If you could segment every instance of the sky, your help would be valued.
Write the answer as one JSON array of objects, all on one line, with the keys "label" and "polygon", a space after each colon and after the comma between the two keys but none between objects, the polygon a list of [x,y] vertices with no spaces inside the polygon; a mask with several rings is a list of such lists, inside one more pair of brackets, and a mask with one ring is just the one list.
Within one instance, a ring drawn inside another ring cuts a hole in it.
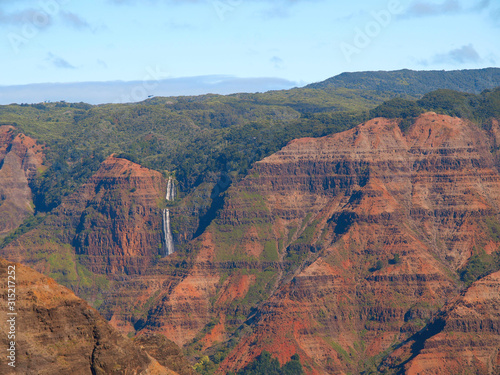
[{"label": "sky", "polygon": [[[87,101],[132,101],[151,95],[197,94],[210,91],[223,93],[288,88],[323,80],[343,72],[408,69],[421,70],[440,70],[471,69],[500,66],[500,0],[356,0],[344,1],[322,0],[73,0],[0,0],[0,103],[23,99],[43,101],[41,95],[52,96],[52,89],[57,97],[77,100],[79,87]],[[110,84],[110,95],[102,95],[102,85],[84,86],[74,83],[130,81],[129,85]],[[59,85],[32,85],[54,83]]]}]

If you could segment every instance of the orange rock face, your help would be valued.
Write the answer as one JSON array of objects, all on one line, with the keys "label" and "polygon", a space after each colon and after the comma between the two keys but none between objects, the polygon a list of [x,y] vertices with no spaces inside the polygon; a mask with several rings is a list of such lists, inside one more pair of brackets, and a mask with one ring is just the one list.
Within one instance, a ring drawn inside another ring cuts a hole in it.
[{"label": "orange rock face", "polygon": [[[163,198],[167,183],[159,174],[122,159],[108,158],[91,181],[70,197],[37,230],[27,234],[3,251],[18,255],[47,236],[47,230],[57,228],[61,244],[70,244],[86,267],[113,280],[113,287],[105,296],[106,317],[123,331],[140,330],[144,333],[162,333],[180,345],[191,345],[212,353],[224,342],[234,344],[217,371],[221,374],[240,369],[266,349],[283,363],[298,352],[308,374],[344,374],[373,370],[372,362],[395,345],[424,336],[424,351],[402,350],[382,364],[387,368],[420,372],[442,354],[431,350],[433,339],[449,340],[438,335],[416,336],[432,318],[446,312],[450,330],[437,332],[450,335],[465,325],[480,332],[494,317],[479,316],[495,306],[485,299],[467,302],[468,310],[452,303],[463,287],[457,273],[474,253],[496,254],[500,244],[496,229],[500,207],[500,176],[490,151],[497,141],[474,125],[457,118],[428,113],[420,116],[404,135],[395,120],[377,118],[348,131],[319,139],[307,138],[292,141],[279,152],[257,163],[247,177],[227,190],[223,207],[206,231],[178,253],[155,262],[161,242],[161,213],[159,203]],[[494,368],[496,337],[481,342],[485,351],[470,349],[462,364],[480,363],[487,372]],[[467,293],[483,295],[475,291],[486,278],[473,285]],[[54,251],[46,243],[37,249],[38,253]],[[142,311],[140,318],[130,313],[133,308]],[[486,323],[477,327],[474,316]],[[459,362],[447,361],[451,369]]]},{"label": "orange rock face", "polygon": [[[0,258],[0,278],[7,280],[8,272],[14,270],[16,283],[15,313],[16,311],[14,330],[6,318],[1,320],[0,325],[2,333],[14,332],[15,336],[12,340],[15,344],[15,368],[8,366],[5,360],[0,364],[0,373],[5,374],[83,374],[108,374],[113,373],[128,374],[175,375],[176,373],[162,366],[158,362],[111,327],[108,322],[85,302],[77,297],[68,289],[59,285],[55,281],[19,264],[11,263]],[[10,342],[6,333],[0,340],[4,348],[10,348]],[[1,303],[0,310],[2,316],[7,317],[7,303]],[[2,301],[7,301],[8,289],[2,288]]]},{"label": "orange rock face", "polygon": [[39,170],[41,170],[44,157],[42,146],[37,144],[35,140],[22,134],[15,134],[14,128],[10,126],[0,126],[0,235],[5,234],[19,226],[27,216],[33,213],[33,207],[31,191],[29,185],[29,181],[35,177]]},{"label": "orange rock face", "polygon": [[[295,271],[282,279],[274,293],[259,309],[254,321],[254,332],[245,337],[224,362],[220,372],[240,368],[264,349],[274,353],[283,364],[295,351],[308,363],[311,373],[329,374],[363,371],[363,362],[411,336],[452,296],[457,295],[459,286],[453,273],[466,263],[474,248],[497,252],[499,244],[492,238],[486,220],[498,221],[500,177],[492,159],[488,137],[474,126],[460,119],[429,113],[421,116],[406,134],[402,134],[395,120],[374,119],[349,131],[318,139],[301,139],[293,141],[281,151],[259,162],[238,188],[264,197],[267,215],[260,215],[282,235],[271,239],[282,240],[283,261],[295,261]],[[235,203],[230,200],[221,216],[227,222],[241,222],[246,209],[235,209],[241,202]],[[229,194],[238,195],[230,189]]]},{"label": "orange rock face", "polygon": [[162,235],[161,228],[161,210],[166,182],[160,173],[142,167],[127,160],[110,156],[102,164],[94,176],[74,193],[63,200],[60,206],[56,208],[38,228],[2,250],[2,255],[12,260],[22,261],[32,265],[41,272],[52,271],[44,269],[42,258],[34,256],[33,253],[51,253],[61,251],[60,246],[70,245],[79,258],[80,263],[94,273],[111,275],[123,273],[128,274],[140,273],[147,269],[155,258],[161,254]]},{"label": "orange rock face", "polygon": [[407,374],[454,374],[461,373],[496,374],[500,372],[500,272],[496,272],[477,281],[458,297],[446,304],[426,330],[417,335],[404,346],[394,351],[384,362],[384,369],[402,370]]},{"label": "orange rock face", "polygon": [[70,200],[79,202],[68,202],[63,205],[85,207],[79,214],[79,221],[73,244],[76,248],[78,253],[82,255],[83,263],[93,272],[110,274],[119,273],[137,273],[146,268],[156,256],[162,254],[159,247],[161,243],[161,213],[160,206],[166,187],[165,180],[160,173],[142,167],[125,159],[121,159],[111,156],[102,163],[97,173]]}]

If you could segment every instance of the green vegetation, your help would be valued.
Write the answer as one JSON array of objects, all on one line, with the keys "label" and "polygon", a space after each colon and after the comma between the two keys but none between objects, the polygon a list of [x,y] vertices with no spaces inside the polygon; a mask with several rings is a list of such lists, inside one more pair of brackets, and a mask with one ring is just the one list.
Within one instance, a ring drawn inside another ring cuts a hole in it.
[{"label": "green vegetation", "polygon": [[486,89],[490,89],[500,86],[500,69],[496,68],[487,68],[489,69],[471,70],[445,71],[414,71],[405,69],[397,71],[379,71],[348,73],[344,73],[321,82],[309,85],[308,88],[331,90],[342,88],[357,90],[370,90],[378,92],[390,92],[399,95],[410,97],[418,97],[432,91],[440,89],[447,89],[473,93],[479,93]]},{"label": "green vegetation", "polygon": [[52,210],[60,204],[63,197],[72,193],[79,186],[88,180],[98,169],[104,158],[101,153],[81,153],[71,156],[60,154],[54,157],[49,168],[30,185],[33,193],[33,199],[37,211],[47,212]]},{"label": "green vegetation", "polygon": [[[319,222],[318,220],[314,220],[309,224],[307,224],[311,216],[309,213],[304,220],[302,225],[305,227],[299,237],[287,247],[285,259],[286,264],[285,269],[287,272],[294,269],[306,259],[311,252],[317,252],[322,249],[320,244],[314,244],[313,237]],[[293,233],[295,233],[295,228],[292,228]],[[289,240],[292,238],[289,234]]]},{"label": "green vegetation", "polygon": [[389,260],[389,264],[400,264],[401,262],[400,255],[396,253],[396,255],[395,253],[393,259]]},{"label": "green vegetation", "polygon": [[42,223],[45,219],[45,215],[38,215],[32,216],[27,217],[21,225],[16,229],[12,231],[5,237],[0,239],[0,248],[4,247],[19,237],[23,234],[35,228]]},{"label": "green vegetation", "polygon": [[399,125],[402,131],[406,131],[411,125],[415,121],[413,120],[425,111],[416,103],[416,102],[399,98],[394,98],[370,111],[370,117],[400,118],[401,122]]},{"label": "green vegetation", "polygon": [[475,281],[487,275],[500,269],[500,253],[487,254],[483,251],[474,253],[465,266],[459,271],[460,279],[468,286],[472,284]]},{"label": "green vegetation", "polygon": [[263,351],[257,358],[243,369],[239,371],[236,375],[300,375],[305,374],[299,358],[298,354],[293,355],[290,360],[281,367],[279,361],[271,356],[270,352]]},{"label": "green vegetation", "polygon": [[237,304],[250,308],[255,306],[259,303],[264,300],[268,297],[274,281],[277,274],[277,271],[273,269],[267,269],[261,272],[255,271],[250,272],[256,275],[256,281],[249,289],[242,301]]},{"label": "green vegetation", "polygon": [[208,356],[203,356],[200,361],[193,366],[194,370],[199,373],[205,375],[210,375],[214,373],[217,367],[210,359]]},{"label": "green vegetation", "polygon": [[438,90],[427,94],[417,101],[413,101],[397,98],[386,102],[370,111],[370,117],[377,117],[398,118],[402,119],[400,126],[404,132],[409,127],[417,116],[425,111],[432,111],[441,114],[469,119],[485,129],[489,127],[491,118],[500,116],[500,88],[492,90],[487,90],[478,95],[469,94],[450,90]]},{"label": "green vegetation", "polygon": [[485,223],[488,229],[490,235],[492,239],[496,242],[500,242],[500,224],[498,220],[496,218],[492,217],[486,217],[485,219]]},{"label": "green vegetation", "polygon": [[423,113],[424,111],[415,101],[407,100],[400,98],[395,98],[386,102],[381,105],[370,111],[370,117],[400,118],[404,119],[409,118],[416,117]]}]

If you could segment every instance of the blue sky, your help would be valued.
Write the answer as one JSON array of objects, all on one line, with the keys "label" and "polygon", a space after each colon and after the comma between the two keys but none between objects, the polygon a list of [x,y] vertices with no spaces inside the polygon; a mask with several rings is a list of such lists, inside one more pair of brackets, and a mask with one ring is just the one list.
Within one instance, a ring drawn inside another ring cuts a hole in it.
[{"label": "blue sky", "polygon": [[219,75],[250,78],[272,77],[281,79],[283,87],[320,81],[346,71],[412,69],[420,70],[441,69],[450,70],[498,66],[500,59],[500,0],[352,0],[345,2],[326,0],[42,0],[0,0],[0,86],[22,85],[51,82],[136,81]]}]

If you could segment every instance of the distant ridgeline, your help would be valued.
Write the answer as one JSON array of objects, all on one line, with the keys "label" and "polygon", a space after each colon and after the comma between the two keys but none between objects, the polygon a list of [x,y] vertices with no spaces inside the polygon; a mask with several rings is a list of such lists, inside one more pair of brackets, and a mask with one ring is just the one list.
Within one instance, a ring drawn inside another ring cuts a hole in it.
[{"label": "distant ridgeline", "polygon": [[233,181],[246,173],[253,163],[277,151],[293,139],[304,137],[318,137],[346,130],[376,115],[400,116],[406,118],[423,109],[480,119],[496,112],[495,97],[499,96],[497,91],[480,95],[442,92],[427,95],[416,104],[395,100],[374,110],[378,106],[392,98],[417,99],[435,89],[453,89],[475,94],[500,85],[500,68],[489,68],[480,70],[442,71],[410,71],[344,73],[322,82],[295,89],[252,94],[208,95],[189,97],[152,98],[140,103],[91,106],[84,103],[46,103],[0,106],[0,123],[13,124],[20,131],[46,145],[48,170],[33,183],[34,203],[38,211],[49,211],[58,206],[61,196],[71,193],[95,172],[104,158],[112,153],[158,171],[168,170],[175,172],[180,192],[187,194],[204,182],[217,183],[223,174],[230,174]]},{"label": "distant ridgeline", "polygon": [[489,68],[477,70],[437,71],[414,71],[406,69],[395,71],[379,71],[348,73],[344,73],[328,79],[324,81],[306,86],[308,88],[327,90],[333,90],[341,88],[394,92],[394,93],[418,97],[435,90],[442,89],[447,89],[478,94],[487,89],[491,89],[500,85],[500,68]]}]

